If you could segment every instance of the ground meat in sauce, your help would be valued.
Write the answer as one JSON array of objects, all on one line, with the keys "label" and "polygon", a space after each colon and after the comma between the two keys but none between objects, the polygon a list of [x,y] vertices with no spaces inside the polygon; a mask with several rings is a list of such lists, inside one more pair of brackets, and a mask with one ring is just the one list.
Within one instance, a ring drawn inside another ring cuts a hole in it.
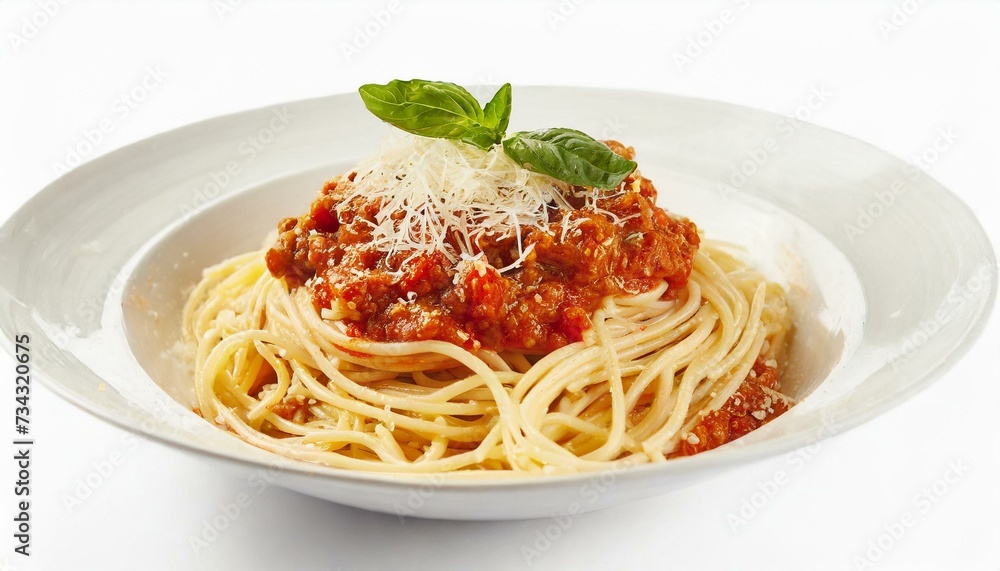
[{"label": "ground meat in sauce", "polygon": [[[687,439],[682,439],[671,457],[692,455],[715,448],[748,434],[779,416],[788,410],[788,403],[772,394],[779,389],[779,376],[777,368],[768,366],[762,359],[757,359],[751,372],[738,389],[721,408],[706,415],[691,431]],[[765,389],[769,389],[772,393],[768,393]]]},{"label": "ground meat in sauce", "polygon": [[[699,242],[696,226],[655,206],[657,192],[650,181],[633,172],[624,183],[625,192],[611,193],[597,200],[597,206],[625,220],[616,224],[606,215],[580,208],[583,200],[571,201],[576,210],[551,210],[548,230],[522,226],[522,247],[535,247],[519,267],[501,274],[495,268],[504,268],[517,258],[517,244],[514,236],[482,244],[484,263],[467,263],[461,270],[441,252],[414,257],[404,254],[389,256],[371,246],[371,224],[381,204],[359,198],[341,206],[344,187],[352,184],[354,175],[328,182],[306,215],[281,221],[278,240],[265,257],[272,275],[285,279],[290,288],[309,287],[318,311],[340,297],[354,314],[347,321],[349,335],[380,341],[444,340],[464,347],[545,353],[579,340],[590,325],[589,317],[606,295],[647,292],[665,280],[670,284],[666,297],[676,296],[688,279]],[[606,142],[612,150],[631,159],[635,152],[614,141]],[[563,217],[573,223],[563,237]]]}]

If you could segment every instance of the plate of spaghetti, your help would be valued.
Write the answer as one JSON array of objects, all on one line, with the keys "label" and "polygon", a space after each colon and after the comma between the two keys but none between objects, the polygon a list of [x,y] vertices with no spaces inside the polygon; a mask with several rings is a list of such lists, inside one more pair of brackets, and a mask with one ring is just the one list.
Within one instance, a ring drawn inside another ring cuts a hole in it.
[{"label": "plate of spaghetti", "polygon": [[[607,90],[499,86],[479,94],[445,81],[396,80],[362,86],[358,92],[248,111],[191,125],[126,147],[72,171],[33,198],[2,229],[5,304],[4,326],[30,332],[44,355],[35,366],[54,390],[97,416],[240,470],[266,470],[270,482],[332,501],[402,515],[459,519],[525,518],[580,512],[666,491],[726,469],[829,437],[900,403],[943,373],[979,332],[995,293],[996,259],[981,228],[961,200],[902,161],[846,136],[760,111],[661,94]],[[78,225],[52,223],[72,213]]]}]

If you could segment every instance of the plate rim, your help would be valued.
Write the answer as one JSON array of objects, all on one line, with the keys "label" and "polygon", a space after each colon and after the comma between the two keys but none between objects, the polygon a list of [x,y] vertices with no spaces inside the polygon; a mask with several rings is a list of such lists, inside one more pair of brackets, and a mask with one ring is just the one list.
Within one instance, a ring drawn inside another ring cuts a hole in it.
[{"label": "plate rim", "polygon": [[[974,235],[985,247],[987,258],[979,263],[988,265],[990,273],[987,293],[979,310],[956,342],[938,363],[890,399],[871,407],[851,412],[837,418],[838,429],[815,439],[809,430],[786,434],[767,440],[659,463],[646,463],[615,471],[617,477],[625,479],[648,479],[673,473],[695,473],[708,470],[719,472],[735,465],[755,462],[838,436],[858,427],[906,402],[939,380],[978,343],[995,309],[998,279],[995,249],[979,219],[964,200],[928,173],[921,174],[963,209],[968,222],[974,222]],[[274,103],[215,115],[171,128],[96,155],[53,180],[29,197],[0,226],[0,245],[14,232],[13,222],[35,205],[41,203],[70,177],[85,176],[105,163],[123,158],[147,145],[211,123],[288,106],[342,99],[356,94],[350,91]],[[145,430],[139,426],[105,413],[65,388],[43,369],[36,377],[46,388],[85,412],[119,428],[166,445],[213,459],[252,469],[266,467],[267,463],[226,451],[197,446],[180,438]],[[281,471],[301,476],[354,484],[383,486],[387,484],[404,488],[427,483],[428,477],[441,474],[407,474],[346,470],[273,455],[283,459]],[[438,491],[485,490],[560,486],[587,481],[608,470],[520,477],[446,478],[435,486]],[[646,89],[626,89],[585,86],[520,83],[513,87],[581,92],[622,97],[656,97],[696,103],[777,119],[790,116],[737,103]],[[809,127],[905,164],[904,159],[860,138],[803,120]],[[0,326],[8,335],[17,334],[6,320]],[[236,190],[224,198],[236,197],[242,190]],[[4,351],[13,357],[12,349],[4,344]],[[17,301],[12,294],[5,294],[13,301]],[[158,391],[164,391],[153,381]]]}]

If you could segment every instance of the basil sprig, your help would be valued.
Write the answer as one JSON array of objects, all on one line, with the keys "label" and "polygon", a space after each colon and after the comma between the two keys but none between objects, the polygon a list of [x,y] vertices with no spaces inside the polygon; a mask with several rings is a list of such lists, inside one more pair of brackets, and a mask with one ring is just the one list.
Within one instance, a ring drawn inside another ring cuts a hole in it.
[{"label": "basil sprig", "polygon": [[[385,85],[369,84],[362,86],[359,91],[365,105],[376,116],[398,128],[414,134],[428,137],[460,140],[485,150],[501,141],[509,118],[509,85],[507,85],[507,106],[502,101],[492,101],[486,106],[491,110],[488,117],[478,101],[463,87],[450,83],[419,80],[394,80]],[[499,115],[506,109],[506,116]],[[500,128],[501,121],[505,127]]]},{"label": "basil sprig", "polygon": [[465,88],[452,83],[415,80],[394,80],[385,85],[371,84],[363,85],[359,91],[365,106],[380,119],[402,130],[421,136],[458,140],[486,150],[500,143],[507,155],[526,168],[571,184],[606,189],[616,188],[636,167],[636,163],[620,156],[602,143],[577,130],[558,128],[516,133],[504,140],[511,113],[511,84],[504,84],[484,107]]},{"label": "basil sprig", "polygon": [[484,109],[484,115],[487,123],[499,132],[499,136],[497,142],[502,139],[508,126],[511,111],[512,95],[511,85],[508,82],[498,89],[491,100],[486,105]]}]

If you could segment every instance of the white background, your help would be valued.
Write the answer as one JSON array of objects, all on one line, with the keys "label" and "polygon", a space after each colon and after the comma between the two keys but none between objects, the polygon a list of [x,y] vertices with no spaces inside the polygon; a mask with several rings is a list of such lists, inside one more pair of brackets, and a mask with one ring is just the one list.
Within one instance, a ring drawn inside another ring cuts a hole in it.
[{"label": "white background", "polygon": [[[223,113],[306,97],[353,91],[362,83],[417,76],[466,83],[554,84],[642,88],[723,100],[793,114],[815,87],[832,94],[810,120],[874,143],[908,160],[930,148],[942,128],[959,137],[927,170],[971,205],[997,244],[1000,141],[1000,4],[899,2],[810,4],[734,2],[707,4],[529,2],[507,3],[406,3],[384,24],[373,23],[389,3],[246,3],[227,9],[225,2],[117,3],[4,0],[0,13],[0,220],[57,176],[53,166],[106,117],[113,127],[87,159],[169,128]],[[775,458],[665,496],[580,517],[550,545],[537,539],[552,521],[481,523],[410,521],[333,505],[277,488],[254,498],[217,541],[196,552],[189,542],[247,483],[183,453],[127,435],[78,410],[35,383],[32,399],[33,469],[31,559],[12,553],[12,459],[5,448],[0,493],[1,569],[232,569],[281,568],[335,570],[394,568],[550,569],[665,568],[692,569],[998,569],[1000,565],[1000,424],[996,420],[1000,386],[995,364],[1000,332],[995,318],[964,360],[931,388],[882,417],[807,452]],[[64,503],[81,481],[114,456],[121,461],[80,506]],[[115,105],[144,79],[150,67],[166,74],[124,118]],[[906,513],[915,519],[897,539],[886,534]],[[3,406],[0,433],[13,423],[13,404]],[[914,498],[938,484],[929,510]],[[3,355],[0,376],[13,381],[13,362]],[[690,47],[693,61],[680,66],[675,56]],[[769,499],[758,491],[785,475]],[[540,556],[526,558],[524,546],[539,550]],[[871,546],[881,538],[884,552]]]}]

